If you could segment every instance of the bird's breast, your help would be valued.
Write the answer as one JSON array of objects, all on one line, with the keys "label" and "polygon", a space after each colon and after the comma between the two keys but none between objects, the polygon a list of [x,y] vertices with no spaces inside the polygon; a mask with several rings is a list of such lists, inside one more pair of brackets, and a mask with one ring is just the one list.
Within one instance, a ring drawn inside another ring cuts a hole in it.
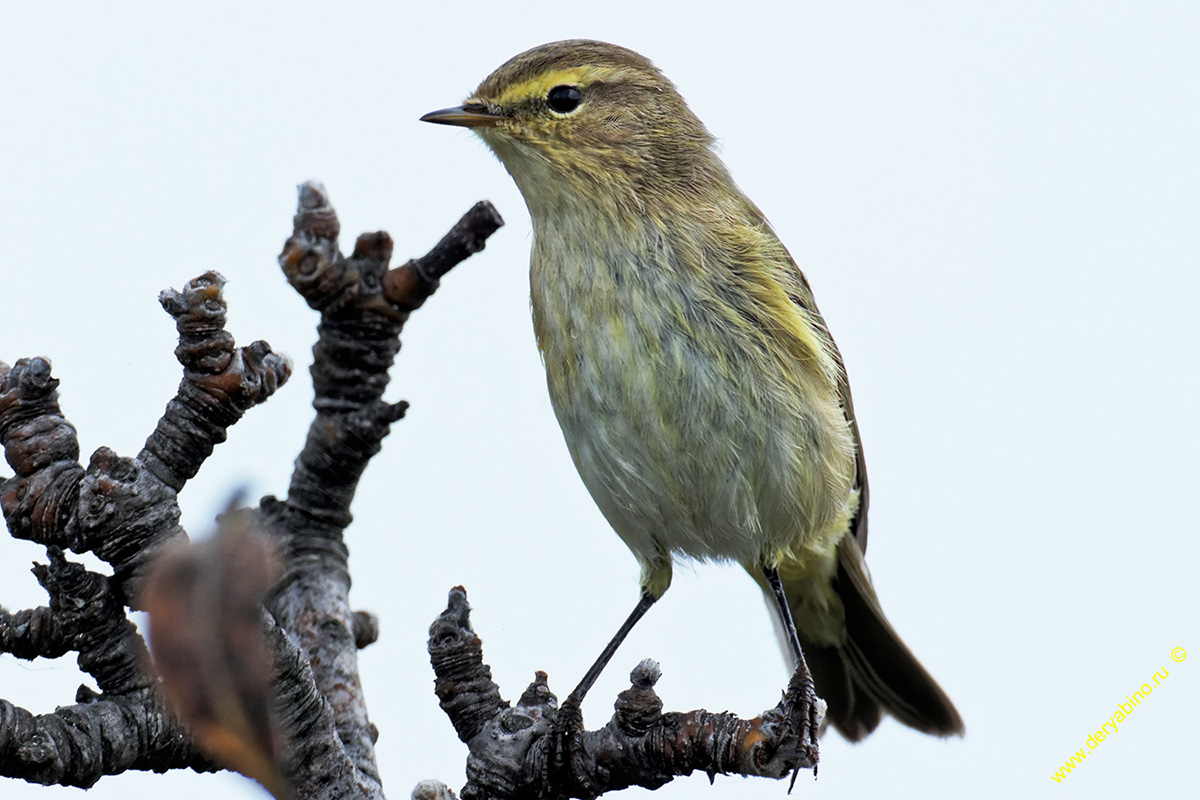
[{"label": "bird's breast", "polygon": [[[531,269],[531,296],[536,335],[545,363],[550,397],[569,449],[584,482],[607,519],[635,553],[647,561],[676,551],[697,557],[757,562],[814,542],[835,519],[844,518],[854,474],[853,445],[833,387],[774,337],[768,326],[746,322],[757,317],[738,305],[752,302],[681,255],[682,248],[654,235],[631,238],[597,236],[580,223],[563,223],[552,231],[536,229]],[[615,244],[597,248],[593,242],[607,239]]]}]

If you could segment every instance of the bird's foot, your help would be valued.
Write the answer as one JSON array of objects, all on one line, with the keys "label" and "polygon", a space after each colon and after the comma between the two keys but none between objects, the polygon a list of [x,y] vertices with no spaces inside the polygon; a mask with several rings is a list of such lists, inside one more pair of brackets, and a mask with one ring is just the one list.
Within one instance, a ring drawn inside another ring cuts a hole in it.
[{"label": "bird's foot", "polygon": [[798,740],[797,747],[799,758],[789,786],[789,794],[794,786],[799,771],[802,767],[811,766],[815,779],[817,772],[819,757],[819,737],[821,722],[825,714],[825,702],[817,696],[811,674],[803,664],[793,675],[785,695],[785,703],[789,710],[789,718],[793,725]]},{"label": "bird's foot", "polygon": [[581,705],[582,699],[574,692],[569,695],[558,709],[550,734],[550,747],[547,762],[548,775],[546,785],[560,796],[585,796],[576,793],[581,789],[587,790],[590,779],[583,770],[576,767],[584,761],[582,738],[583,724]]}]

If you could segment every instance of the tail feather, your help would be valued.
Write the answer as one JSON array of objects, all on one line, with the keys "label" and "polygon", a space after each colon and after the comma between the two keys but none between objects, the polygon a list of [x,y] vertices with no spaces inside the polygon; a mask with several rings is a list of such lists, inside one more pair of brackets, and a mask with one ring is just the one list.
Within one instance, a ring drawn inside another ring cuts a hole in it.
[{"label": "tail feather", "polygon": [[883,613],[867,573],[861,552],[852,538],[844,537],[838,547],[838,567],[836,588],[844,606],[846,622],[846,642],[840,649],[850,680],[861,686],[864,693],[901,722],[925,733],[943,736],[962,734],[964,729],[962,720],[950,699],[902,641]]},{"label": "tail feather", "polygon": [[[809,625],[802,619],[796,620],[806,658],[813,675],[817,693],[828,704],[827,719],[849,741],[858,741],[870,734],[879,724],[885,712],[920,732],[939,736],[962,735],[964,728],[962,720],[950,699],[902,641],[883,613],[867,573],[860,548],[850,535],[839,542],[837,565],[833,586],[844,610],[845,634],[840,642],[817,641],[805,635],[805,630],[827,629],[829,625]],[[784,584],[793,610],[800,604],[790,600],[794,593],[785,578]]]},{"label": "tail feather", "polygon": [[868,694],[861,685],[856,684],[840,650],[833,647],[817,647],[805,643],[804,650],[807,663],[813,676],[817,694],[828,703],[826,719],[848,740],[856,742],[864,738],[878,726],[882,719],[883,709],[880,703]]}]

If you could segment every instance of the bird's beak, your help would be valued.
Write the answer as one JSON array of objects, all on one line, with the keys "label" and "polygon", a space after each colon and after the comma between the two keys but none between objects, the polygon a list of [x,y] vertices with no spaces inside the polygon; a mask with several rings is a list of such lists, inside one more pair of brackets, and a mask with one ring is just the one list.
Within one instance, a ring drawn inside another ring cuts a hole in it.
[{"label": "bird's beak", "polygon": [[421,117],[420,121],[473,128],[487,126],[494,126],[500,124],[504,117],[490,113],[484,103],[468,103],[462,106],[438,110],[428,113]]}]

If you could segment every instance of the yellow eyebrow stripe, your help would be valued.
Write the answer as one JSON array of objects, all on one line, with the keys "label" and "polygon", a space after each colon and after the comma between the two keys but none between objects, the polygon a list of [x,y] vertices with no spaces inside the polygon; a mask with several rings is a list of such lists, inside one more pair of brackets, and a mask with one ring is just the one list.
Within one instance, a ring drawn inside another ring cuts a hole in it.
[{"label": "yellow eyebrow stripe", "polygon": [[569,69],[561,69],[540,73],[526,80],[510,84],[498,98],[486,98],[502,106],[509,106],[531,98],[544,97],[552,87],[565,84],[580,86],[611,79],[622,71],[617,67],[583,66]]}]

